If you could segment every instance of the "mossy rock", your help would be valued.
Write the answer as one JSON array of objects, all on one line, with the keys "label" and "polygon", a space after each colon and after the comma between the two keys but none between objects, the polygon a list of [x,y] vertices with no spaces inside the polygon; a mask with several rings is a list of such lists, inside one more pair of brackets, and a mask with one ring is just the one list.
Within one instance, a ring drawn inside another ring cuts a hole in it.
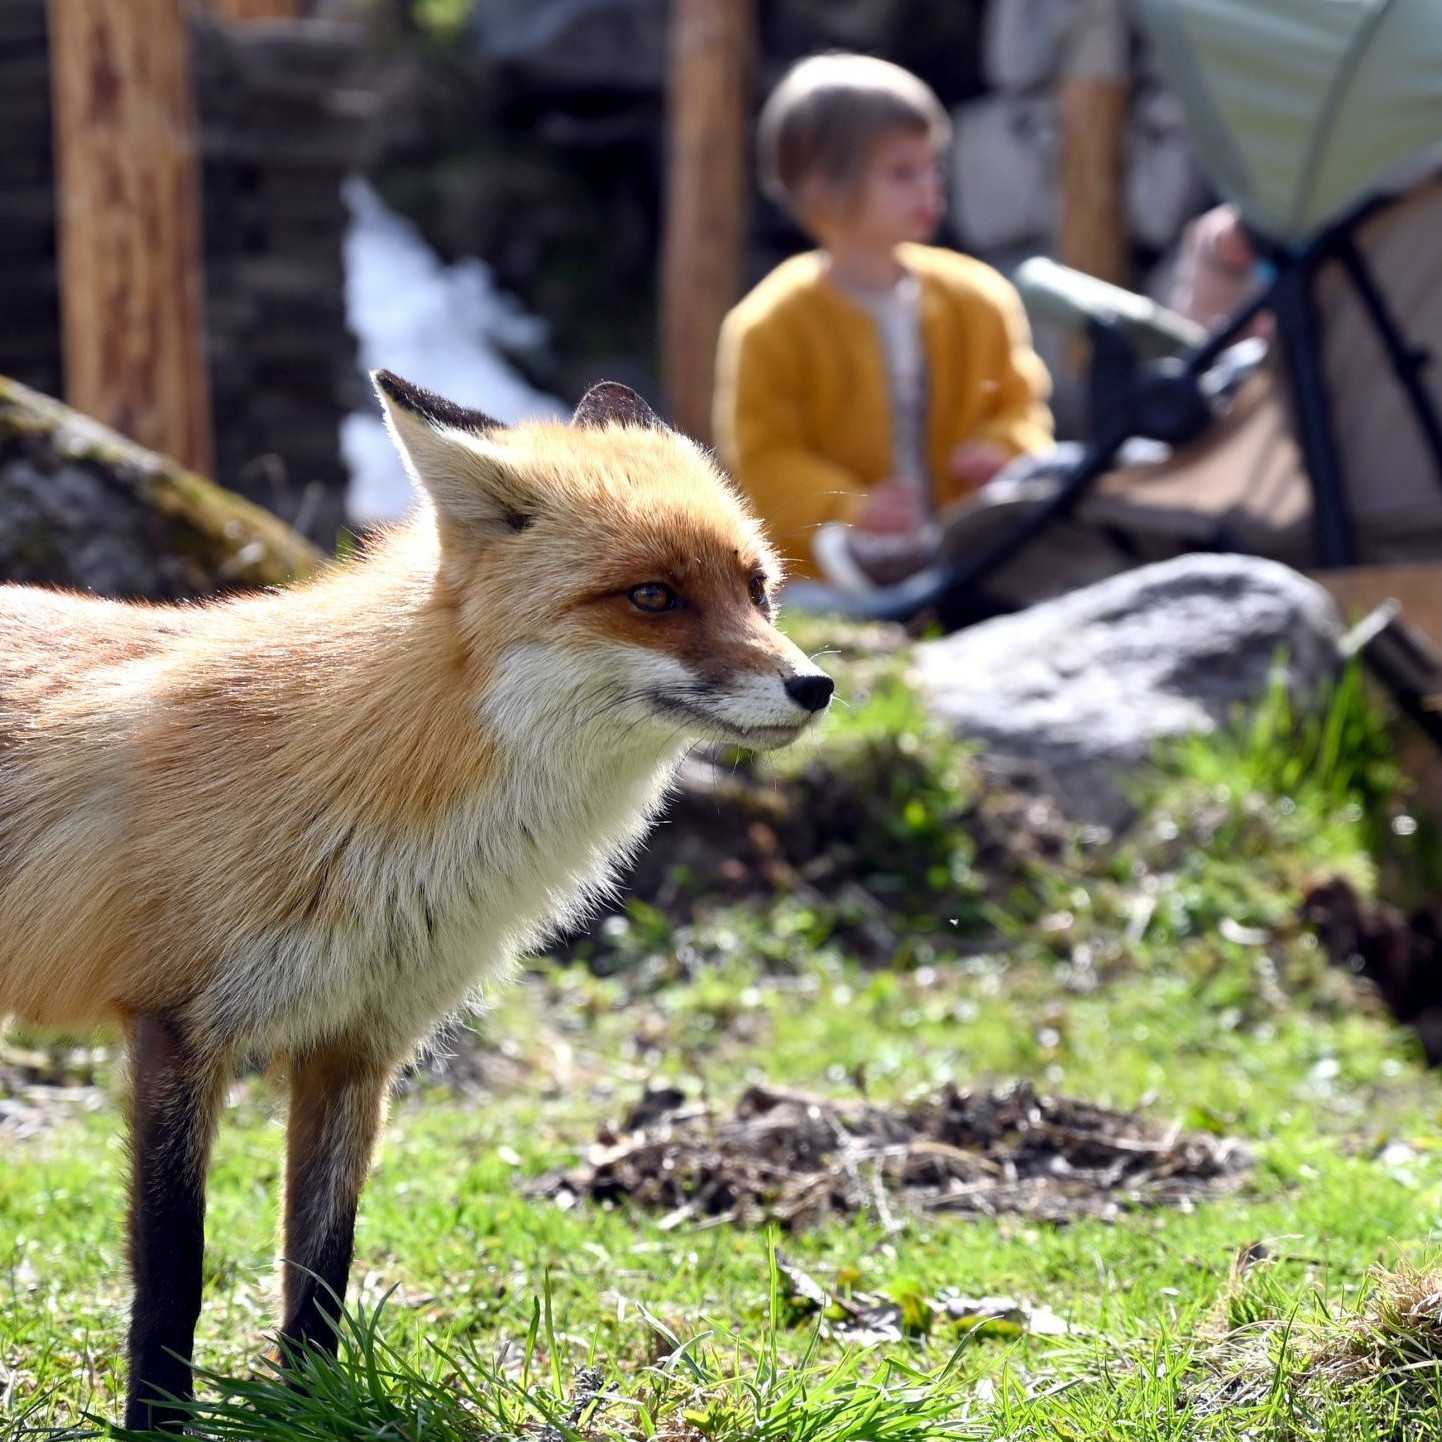
[{"label": "mossy rock", "polygon": [[181,466],[130,441],[63,404],[0,375],[0,579],[57,586],[134,599],[185,600],[227,590],[279,585],[312,573],[326,561],[324,555],[277,517]]}]

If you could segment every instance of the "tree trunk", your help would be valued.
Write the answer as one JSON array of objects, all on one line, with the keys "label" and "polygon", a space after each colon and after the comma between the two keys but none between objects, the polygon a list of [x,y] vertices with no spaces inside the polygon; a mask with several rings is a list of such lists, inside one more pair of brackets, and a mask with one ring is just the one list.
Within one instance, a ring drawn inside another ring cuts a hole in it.
[{"label": "tree trunk", "polygon": [[755,41],[755,0],[672,0],[668,97],[669,132],[662,274],[662,350],[665,384],[672,417],[681,430],[708,442],[715,349],[721,321],[738,294],[749,195],[749,174],[746,162],[751,67]]},{"label": "tree trunk", "polygon": [[58,190],[58,224],[65,389],[69,403],[137,441],[204,474],[214,469],[202,312],[203,287],[199,182],[183,0],[48,0]]}]

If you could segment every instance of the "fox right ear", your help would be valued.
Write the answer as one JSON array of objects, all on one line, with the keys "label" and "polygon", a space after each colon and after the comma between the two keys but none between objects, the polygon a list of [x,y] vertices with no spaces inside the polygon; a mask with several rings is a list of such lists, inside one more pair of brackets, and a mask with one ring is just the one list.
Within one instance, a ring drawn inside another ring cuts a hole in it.
[{"label": "fox right ear", "polygon": [[649,429],[666,430],[665,425],[637,393],[619,382],[602,381],[592,385],[581,398],[572,417],[572,425],[600,428],[613,424]]},{"label": "fox right ear", "polygon": [[467,526],[503,524],[514,530],[523,530],[530,520],[537,498],[495,438],[505,429],[502,423],[482,412],[466,409],[389,371],[377,370],[371,376],[385,414],[387,427],[414,483],[429,495],[439,515],[452,524]]}]

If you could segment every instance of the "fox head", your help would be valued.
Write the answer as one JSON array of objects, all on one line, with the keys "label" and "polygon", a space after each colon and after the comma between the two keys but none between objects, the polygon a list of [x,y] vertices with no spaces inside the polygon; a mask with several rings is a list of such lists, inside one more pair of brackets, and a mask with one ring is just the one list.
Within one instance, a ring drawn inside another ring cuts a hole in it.
[{"label": "fox head", "polygon": [[488,678],[486,710],[507,730],[572,721],[657,740],[712,740],[769,750],[796,739],[829,705],[833,684],[775,625],[772,605],[781,570],[759,524],[700,446],[662,424],[635,393],[616,383],[600,383],[583,397],[570,423],[538,422],[509,427],[404,381],[388,371],[373,374],[392,438],[434,514],[440,551],[439,584],[454,613],[467,655]]}]

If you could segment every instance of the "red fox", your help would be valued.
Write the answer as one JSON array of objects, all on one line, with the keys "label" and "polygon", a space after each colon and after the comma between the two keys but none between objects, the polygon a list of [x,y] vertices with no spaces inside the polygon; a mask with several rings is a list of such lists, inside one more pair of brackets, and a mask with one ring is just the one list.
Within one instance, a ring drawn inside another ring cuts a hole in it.
[{"label": "red fox", "polygon": [[356,1208],[395,1072],[430,1032],[557,926],[577,921],[644,833],[688,744],[707,739],[765,749],[790,743],[827,708],[833,685],[772,623],[777,562],[758,525],[699,446],[662,426],[633,392],[608,382],[590,390],[569,423],[506,427],[380,370],[373,378],[394,440],[423,499],[415,515],[361,556],[293,589],[183,608],[121,603],[18,586],[0,587],[0,1012],[42,1026],[117,1021],[126,1034],[132,1069],[130,1251],[134,1283],[126,1425],[180,1430],[192,1380],[189,1360],[200,1306],[206,1163],[226,1082],[244,1058],[276,1059],[290,1083],[283,1249],[283,1353],[336,1345],[330,1312],[347,1285]]}]

